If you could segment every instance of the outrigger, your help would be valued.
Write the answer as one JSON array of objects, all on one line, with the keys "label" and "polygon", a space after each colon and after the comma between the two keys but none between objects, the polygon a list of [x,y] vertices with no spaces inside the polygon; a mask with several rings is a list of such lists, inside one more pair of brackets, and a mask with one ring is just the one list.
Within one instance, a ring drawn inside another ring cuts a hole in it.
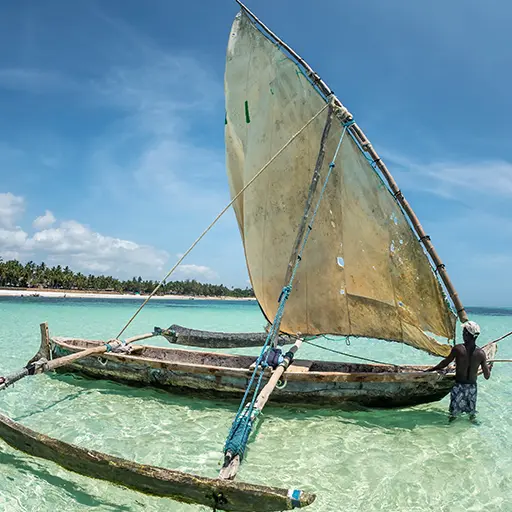
[{"label": "outrigger", "polygon": [[[150,386],[173,392],[186,391],[204,397],[210,395],[225,398],[240,398],[245,392],[247,383],[253,373],[255,357],[214,352],[131,344],[163,335],[173,344],[210,348],[224,348],[261,346],[265,342],[266,333],[220,333],[189,329],[173,324],[169,329],[158,329],[129,339],[129,346],[122,352],[111,351],[98,356],[86,356],[58,368],[58,373],[77,373],[93,379],[104,379],[129,384]],[[437,401],[447,395],[454,384],[455,374],[452,366],[446,373],[424,372],[429,366],[417,365],[396,365],[366,361],[354,363],[299,359],[293,359],[272,394],[272,403],[295,405],[336,407],[348,404],[382,408],[405,407]],[[103,346],[105,341],[47,335],[48,329],[43,325],[39,355],[49,359],[57,359],[82,352],[90,348]],[[493,359],[496,345],[492,344],[484,347],[489,359]],[[262,380],[266,383],[274,371],[269,365]],[[278,340],[279,345],[290,343],[290,337],[281,336]]]}]

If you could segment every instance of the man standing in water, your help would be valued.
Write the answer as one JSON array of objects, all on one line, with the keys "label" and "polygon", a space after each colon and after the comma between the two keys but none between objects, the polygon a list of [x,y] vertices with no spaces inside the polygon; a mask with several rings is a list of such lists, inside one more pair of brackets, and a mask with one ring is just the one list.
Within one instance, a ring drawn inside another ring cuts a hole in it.
[{"label": "man standing in water", "polygon": [[479,368],[481,367],[485,379],[489,379],[492,366],[488,364],[485,352],[480,348],[476,346],[476,339],[480,333],[480,327],[474,321],[468,321],[462,325],[464,343],[455,345],[452,349],[451,354],[438,364],[426,371],[434,371],[442,369],[449,365],[455,359],[456,371],[456,383],[452,389],[450,397],[449,420],[452,421],[458,416],[463,413],[469,413],[471,421],[476,418],[477,382],[477,376]]}]

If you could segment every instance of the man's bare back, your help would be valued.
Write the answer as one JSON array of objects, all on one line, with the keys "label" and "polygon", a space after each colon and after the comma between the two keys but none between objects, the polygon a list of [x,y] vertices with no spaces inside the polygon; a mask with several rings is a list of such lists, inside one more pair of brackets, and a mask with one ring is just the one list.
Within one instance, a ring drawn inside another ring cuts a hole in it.
[{"label": "man's bare back", "polygon": [[[469,344],[458,344],[453,347],[450,355],[434,367],[427,371],[435,371],[444,368],[455,360],[456,366],[456,382],[463,384],[476,384],[478,372],[481,366],[485,379],[489,379],[490,375],[490,370],[485,353],[481,348],[474,346],[474,348]],[[471,355],[467,352],[473,348]]]},{"label": "man's bare back", "polygon": [[489,379],[490,372],[488,368],[486,354],[481,348],[476,347],[471,355],[468,354],[468,347],[463,344],[458,344],[453,347],[452,352],[453,352],[456,365],[456,382],[464,384],[475,384],[477,381],[477,377],[480,366],[485,378]]}]

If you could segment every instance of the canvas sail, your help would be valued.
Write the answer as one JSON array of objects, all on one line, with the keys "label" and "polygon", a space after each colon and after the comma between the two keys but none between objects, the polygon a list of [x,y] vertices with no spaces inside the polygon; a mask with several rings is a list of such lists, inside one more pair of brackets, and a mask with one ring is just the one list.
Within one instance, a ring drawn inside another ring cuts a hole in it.
[{"label": "canvas sail", "polygon": [[[402,342],[437,355],[448,355],[450,344],[432,337],[454,338],[455,318],[449,308],[429,261],[396,200],[351,137],[347,135],[343,141],[334,170],[326,189],[285,310],[280,330],[286,333],[354,335]],[[232,197],[325,105],[325,101],[296,64],[259,30],[243,11],[235,19],[229,39],[225,77],[226,119],[225,129],[228,177]],[[234,204],[252,286],[265,316],[272,321],[276,312],[295,238],[301,221],[327,115],[327,109],[304,130]],[[330,130],[321,177],[325,177],[343,130],[342,124],[335,119]]]}]

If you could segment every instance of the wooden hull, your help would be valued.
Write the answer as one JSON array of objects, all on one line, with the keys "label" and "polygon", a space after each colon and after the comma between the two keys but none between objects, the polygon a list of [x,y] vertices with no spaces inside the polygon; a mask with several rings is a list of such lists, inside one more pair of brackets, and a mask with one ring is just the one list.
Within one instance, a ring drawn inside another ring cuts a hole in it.
[{"label": "wooden hull", "polygon": [[34,456],[52,461],[69,470],[88,477],[104,480],[147,494],[171,498],[178,501],[204,505],[219,510],[247,512],[254,511],[278,511],[307,506],[314,501],[315,495],[295,490],[296,501],[290,498],[294,490],[268,487],[238,482],[208,478],[152,466],[140,464],[92,450],[81,448],[36,432],[0,414],[0,437],[12,447]]},{"label": "wooden hull", "polygon": [[[335,406],[349,403],[375,407],[403,407],[440,400],[450,392],[454,382],[454,373],[441,374],[434,372],[424,373],[426,367],[418,366],[395,367],[382,365],[295,360],[286,373],[283,387],[276,389],[272,395],[272,401],[294,404]],[[148,385],[169,390],[184,390],[200,392],[202,397],[210,393],[227,397],[241,397],[251,374],[250,366],[254,361],[254,357],[155,347],[142,345],[136,347],[136,351],[129,355],[110,352],[98,357],[86,357],[63,367],[58,371],[67,372],[77,372],[90,377],[140,385]],[[60,357],[102,344],[102,341],[51,337],[49,349],[53,358]]]}]

